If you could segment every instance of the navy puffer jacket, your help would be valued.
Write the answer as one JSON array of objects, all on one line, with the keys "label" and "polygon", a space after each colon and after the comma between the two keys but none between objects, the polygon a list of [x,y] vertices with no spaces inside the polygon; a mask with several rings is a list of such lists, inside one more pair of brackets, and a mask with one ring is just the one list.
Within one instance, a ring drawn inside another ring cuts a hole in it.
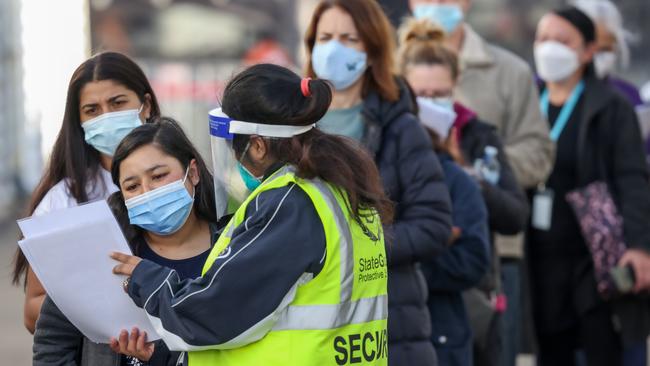
[{"label": "navy puffer jacket", "polygon": [[395,366],[437,365],[435,353],[431,340],[431,325],[427,302],[428,289],[419,266],[420,262],[429,261],[445,249],[451,230],[451,204],[441,165],[433,149],[428,135],[413,112],[414,108],[412,97],[404,83],[400,82],[401,88],[400,99],[396,102],[388,102],[372,91],[364,100],[363,116],[366,128],[362,142],[373,153],[389,198],[397,205],[394,225],[386,233],[387,252],[389,260],[388,292],[389,296],[389,364]]}]

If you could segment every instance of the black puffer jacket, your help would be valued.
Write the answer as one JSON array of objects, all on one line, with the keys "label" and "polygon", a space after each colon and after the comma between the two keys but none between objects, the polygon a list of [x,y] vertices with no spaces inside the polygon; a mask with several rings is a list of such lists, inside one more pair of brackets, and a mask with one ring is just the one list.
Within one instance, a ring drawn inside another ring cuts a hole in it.
[{"label": "black puffer jacket", "polygon": [[395,104],[384,100],[376,93],[370,93],[365,99],[363,113],[366,129],[362,142],[374,155],[386,190],[390,198],[396,205],[395,224],[387,232],[387,251],[389,259],[389,278],[388,282],[389,300],[389,364],[396,366],[436,365],[435,351],[430,340],[431,332],[430,316],[427,307],[427,288],[418,262],[429,260],[444,250],[451,232],[451,205],[441,166],[433,150],[429,137],[413,112],[413,101],[404,84],[402,84],[400,99]]}]

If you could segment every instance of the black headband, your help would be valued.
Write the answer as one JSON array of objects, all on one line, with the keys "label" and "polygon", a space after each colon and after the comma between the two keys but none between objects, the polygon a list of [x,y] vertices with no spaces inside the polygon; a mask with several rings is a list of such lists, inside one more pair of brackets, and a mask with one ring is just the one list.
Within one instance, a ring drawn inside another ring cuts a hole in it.
[{"label": "black headband", "polygon": [[572,24],[582,35],[586,43],[591,43],[595,41],[596,33],[595,27],[593,22],[590,17],[580,10],[572,6],[567,7],[555,10],[553,13],[563,18]]}]

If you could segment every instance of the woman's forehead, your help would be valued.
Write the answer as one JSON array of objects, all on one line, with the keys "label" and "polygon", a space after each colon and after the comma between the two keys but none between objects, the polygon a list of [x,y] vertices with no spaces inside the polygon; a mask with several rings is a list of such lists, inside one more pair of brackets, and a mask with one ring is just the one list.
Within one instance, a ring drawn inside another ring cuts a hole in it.
[{"label": "woman's forehead", "polygon": [[154,144],[148,144],[138,148],[132,152],[124,159],[120,165],[120,176],[131,173],[141,173],[150,170],[154,167],[167,167],[173,169],[181,169],[182,167],[180,162],[174,157],[167,154]]},{"label": "woman's forehead", "polygon": [[318,23],[318,32],[337,33],[353,33],[357,34],[358,32],[357,28],[351,15],[340,7],[335,6],[324,11]]},{"label": "woman's forehead", "polygon": [[87,83],[81,88],[79,98],[81,105],[91,102],[105,101],[119,95],[125,95],[128,97],[136,96],[134,92],[122,84],[112,80],[103,80],[99,81],[92,81]]}]

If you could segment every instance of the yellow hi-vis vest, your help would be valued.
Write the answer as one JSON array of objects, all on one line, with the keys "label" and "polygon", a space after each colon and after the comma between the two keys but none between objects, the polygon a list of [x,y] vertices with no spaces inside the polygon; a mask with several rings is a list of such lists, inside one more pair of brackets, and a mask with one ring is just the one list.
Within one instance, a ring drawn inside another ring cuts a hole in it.
[{"label": "yellow hi-vis vest", "polygon": [[246,207],[257,195],[265,191],[280,188],[293,183],[305,191],[311,200],[323,224],[326,240],[326,256],[323,268],[314,278],[298,286],[294,300],[280,313],[273,329],[259,340],[239,348],[217,349],[188,353],[189,366],[268,365],[387,365],[388,340],[387,335],[387,265],[381,221],[375,210],[365,211],[360,225],[349,213],[346,198],[330,185],[319,180],[305,180],[297,178],[290,167],[285,167],[269,178],[251,194],[236,212],[212,250],[203,269],[204,275],[217,258],[229,245],[233,231],[245,221]]}]

